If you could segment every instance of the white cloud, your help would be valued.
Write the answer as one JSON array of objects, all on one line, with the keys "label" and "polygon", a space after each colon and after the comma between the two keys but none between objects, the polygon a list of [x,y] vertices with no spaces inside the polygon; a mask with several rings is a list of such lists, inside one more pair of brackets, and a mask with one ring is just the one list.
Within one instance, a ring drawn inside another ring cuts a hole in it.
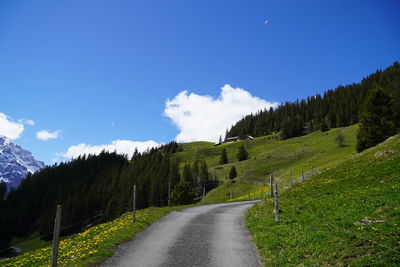
[{"label": "white cloud", "polygon": [[91,145],[82,143],[77,145],[70,146],[66,152],[62,153],[56,153],[57,158],[52,161],[58,161],[59,157],[68,158],[76,158],[81,155],[88,154],[96,155],[100,153],[100,152],[104,150],[109,152],[113,152],[115,151],[119,154],[124,154],[129,156],[130,158],[133,154],[136,147],[140,153],[148,149],[146,148],[156,147],[160,145],[156,142],[152,140],[141,142],[126,140],[115,140],[110,143],[112,144],[96,145]]},{"label": "white cloud", "polygon": [[40,130],[42,131],[40,131],[36,133],[36,138],[43,141],[46,141],[50,139],[56,139],[60,136],[61,132],[60,130],[54,131]]},{"label": "white cloud", "polygon": [[5,114],[0,112],[0,135],[6,136],[7,137],[13,140],[18,139],[24,130],[24,126],[23,123],[19,122],[14,122],[10,117]]},{"label": "white cloud", "polygon": [[36,124],[35,123],[33,120],[27,119],[21,119],[17,121],[20,123],[25,124],[32,126]]},{"label": "white cloud", "polygon": [[227,84],[222,87],[220,96],[216,98],[206,95],[200,95],[193,93],[189,93],[185,91],[180,92],[174,99],[166,101],[164,115],[170,118],[180,131],[176,138],[177,142],[186,142],[206,140],[211,141],[217,141],[220,135],[224,135],[226,129],[246,115],[265,109],[273,108],[277,107],[279,103],[272,103],[252,95],[246,90],[239,88],[234,88]]}]

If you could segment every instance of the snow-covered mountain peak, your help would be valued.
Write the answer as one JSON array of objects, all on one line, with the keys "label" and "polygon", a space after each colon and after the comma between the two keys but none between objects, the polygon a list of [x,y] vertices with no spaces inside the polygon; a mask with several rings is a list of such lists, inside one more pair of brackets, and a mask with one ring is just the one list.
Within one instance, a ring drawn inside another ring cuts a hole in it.
[{"label": "snow-covered mountain peak", "polygon": [[30,151],[24,149],[18,145],[14,143],[8,138],[4,136],[0,136],[0,182],[6,182],[8,190],[12,187],[17,187],[20,183],[26,176],[29,173],[33,173],[45,167],[45,163],[35,160]]}]

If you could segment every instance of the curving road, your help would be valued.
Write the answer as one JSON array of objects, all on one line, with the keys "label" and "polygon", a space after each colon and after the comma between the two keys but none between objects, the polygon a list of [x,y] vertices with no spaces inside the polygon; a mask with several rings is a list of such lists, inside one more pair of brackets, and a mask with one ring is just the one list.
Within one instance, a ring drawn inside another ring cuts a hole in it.
[{"label": "curving road", "polygon": [[172,212],[139,234],[131,241],[119,246],[114,256],[106,261],[102,266],[216,266],[220,267],[227,266],[261,266],[254,247],[243,222],[243,216],[246,210],[258,201],[240,202],[199,206],[185,209],[179,212]]}]

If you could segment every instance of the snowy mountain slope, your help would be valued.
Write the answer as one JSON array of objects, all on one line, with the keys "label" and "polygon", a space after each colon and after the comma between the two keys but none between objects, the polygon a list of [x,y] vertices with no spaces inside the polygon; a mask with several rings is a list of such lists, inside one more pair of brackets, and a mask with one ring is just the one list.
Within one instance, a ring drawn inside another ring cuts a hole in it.
[{"label": "snowy mountain slope", "polygon": [[45,163],[35,160],[30,152],[15,144],[8,138],[0,135],[0,182],[6,182],[8,191],[13,187],[17,187],[20,183],[26,176],[29,173],[33,173],[45,167]]}]

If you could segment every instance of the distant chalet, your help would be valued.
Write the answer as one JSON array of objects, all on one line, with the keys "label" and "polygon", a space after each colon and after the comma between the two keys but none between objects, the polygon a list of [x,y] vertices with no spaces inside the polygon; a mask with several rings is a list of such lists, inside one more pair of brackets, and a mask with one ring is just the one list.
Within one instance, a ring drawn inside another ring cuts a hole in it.
[{"label": "distant chalet", "polygon": [[246,135],[246,137],[245,138],[241,138],[238,136],[226,138],[225,141],[221,142],[222,143],[218,142],[213,145],[216,146],[223,144],[236,142],[240,140],[254,140],[254,137],[250,136],[251,135]]}]

